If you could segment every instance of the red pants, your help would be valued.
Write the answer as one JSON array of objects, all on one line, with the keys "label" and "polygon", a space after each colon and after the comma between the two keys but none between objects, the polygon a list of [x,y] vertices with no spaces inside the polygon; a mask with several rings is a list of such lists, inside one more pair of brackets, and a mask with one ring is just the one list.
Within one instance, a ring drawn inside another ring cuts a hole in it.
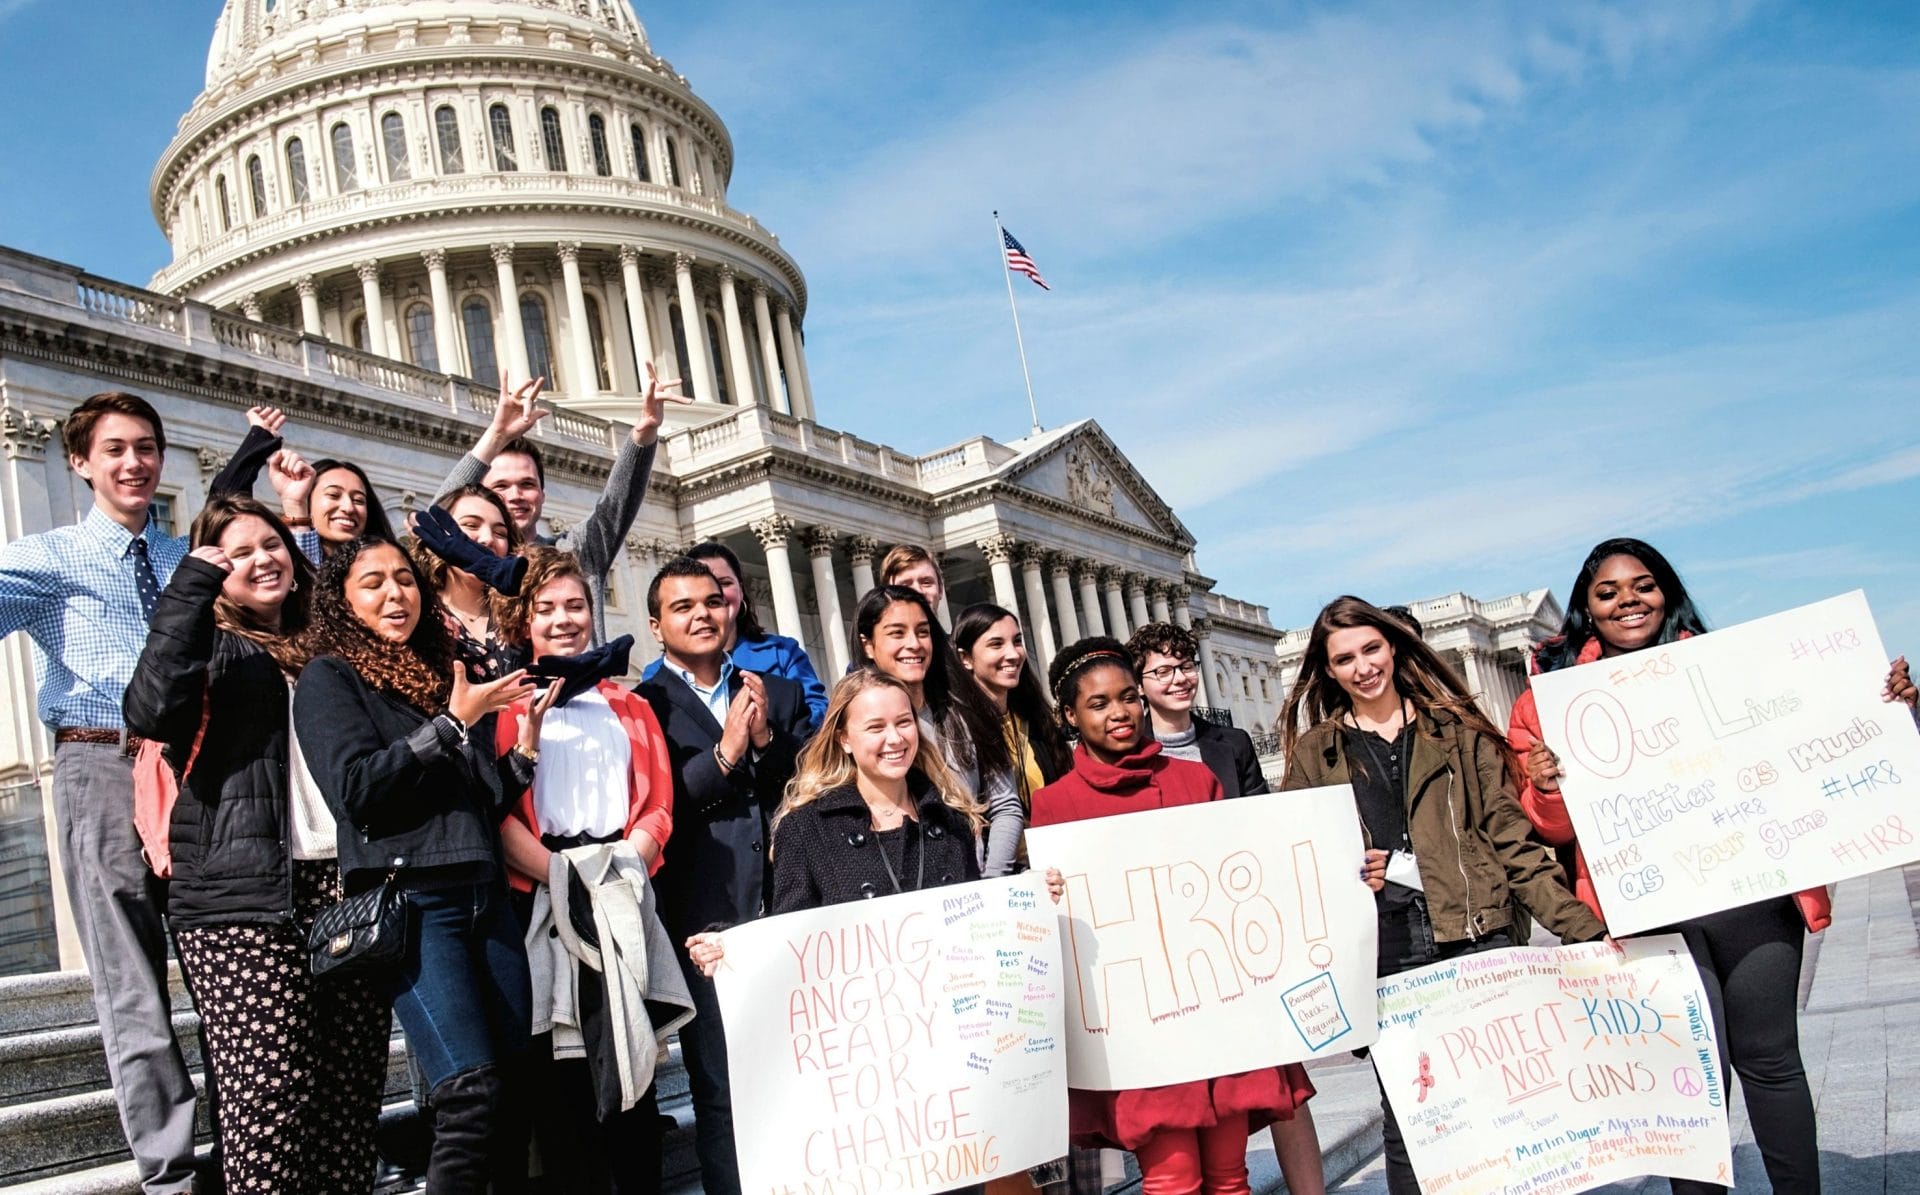
[{"label": "red pants", "polygon": [[1203,1191],[1208,1195],[1250,1195],[1246,1155],[1248,1141],[1247,1118],[1243,1115],[1206,1129],[1160,1129],[1135,1152],[1142,1175],[1142,1195],[1193,1195]]}]

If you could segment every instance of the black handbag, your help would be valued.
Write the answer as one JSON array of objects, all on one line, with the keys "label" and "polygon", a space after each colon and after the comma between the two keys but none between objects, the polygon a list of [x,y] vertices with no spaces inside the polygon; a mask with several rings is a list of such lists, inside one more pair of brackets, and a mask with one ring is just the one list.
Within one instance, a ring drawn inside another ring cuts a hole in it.
[{"label": "black handbag", "polygon": [[339,902],[321,912],[314,920],[308,943],[313,976],[361,974],[397,965],[405,954],[408,929],[408,903],[392,871],[380,884]]}]

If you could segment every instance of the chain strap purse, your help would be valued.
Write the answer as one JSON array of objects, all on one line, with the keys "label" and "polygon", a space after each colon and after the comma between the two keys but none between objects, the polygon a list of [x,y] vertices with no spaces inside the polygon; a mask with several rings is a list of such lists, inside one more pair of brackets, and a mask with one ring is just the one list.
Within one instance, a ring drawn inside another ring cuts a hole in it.
[{"label": "chain strap purse", "polygon": [[405,955],[408,930],[408,901],[396,881],[397,870],[389,872],[381,883],[324,909],[315,919],[309,935],[308,946],[313,976],[363,974],[396,966]]}]

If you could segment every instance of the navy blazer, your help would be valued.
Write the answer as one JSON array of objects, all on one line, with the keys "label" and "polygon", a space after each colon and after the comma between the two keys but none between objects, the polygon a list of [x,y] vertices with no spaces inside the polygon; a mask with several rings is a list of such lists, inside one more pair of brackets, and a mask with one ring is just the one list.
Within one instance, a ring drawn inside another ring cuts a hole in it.
[{"label": "navy blazer", "polygon": [[[673,669],[664,667],[635,688],[654,710],[668,744],[674,779],[673,832],[664,848],[661,866],[653,878],[663,923],[678,947],[689,934],[751,920],[765,912],[769,890],[767,823],[794,771],[796,756],[810,735],[810,714],[799,683],[760,673],[769,700],[768,723],[773,737],[765,750],[740,762],[731,773],[722,773],[714,753],[723,731],[705,704]],[[742,683],[736,670],[729,680],[730,699]]]}]

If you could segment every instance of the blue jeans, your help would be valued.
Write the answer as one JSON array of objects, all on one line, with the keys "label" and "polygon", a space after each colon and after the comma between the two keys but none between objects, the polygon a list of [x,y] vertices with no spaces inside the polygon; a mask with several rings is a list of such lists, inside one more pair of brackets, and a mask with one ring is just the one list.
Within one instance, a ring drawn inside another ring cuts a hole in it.
[{"label": "blue jeans", "polygon": [[483,883],[406,892],[413,918],[407,954],[394,981],[394,1009],[431,1090],[449,1078],[481,1066],[522,1061],[529,1046],[531,999],[527,956],[517,920],[508,906],[505,883],[497,876]]}]

